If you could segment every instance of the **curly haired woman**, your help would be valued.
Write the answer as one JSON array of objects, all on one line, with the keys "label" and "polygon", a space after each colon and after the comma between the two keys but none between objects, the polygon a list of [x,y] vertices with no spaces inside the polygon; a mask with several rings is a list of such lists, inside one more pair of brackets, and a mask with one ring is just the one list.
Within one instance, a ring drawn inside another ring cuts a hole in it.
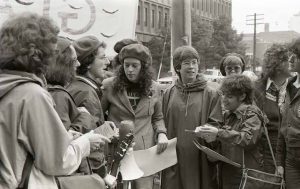
[{"label": "curly haired woman", "polygon": [[[266,114],[269,121],[266,125],[273,150],[274,153],[276,148],[277,142],[278,130],[280,125],[283,109],[283,104],[285,100],[286,96],[286,88],[288,81],[288,77],[290,76],[288,68],[289,67],[288,58],[288,50],[285,45],[277,44],[273,44],[265,53],[264,55],[263,70],[261,78],[255,82],[255,89],[254,98],[255,102],[260,109]],[[262,148],[264,164],[264,172],[275,173],[275,168],[265,135],[263,135],[262,140]]]},{"label": "curly haired woman", "polygon": [[[141,150],[149,148],[155,145],[155,141],[158,144],[157,153],[163,152],[167,147],[167,143],[166,130],[163,119],[161,99],[161,94],[157,87],[156,83],[152,81],[151,69],[152,59],[149,49],[141,44],[133,44],[123,47],[119,55],[120,62],[122,63],[116,77],[107,79],[103,81],[103,97],[101,102],[104,111],[108,111],[108,120],[113,121],[119,127],[122,120],[132,120],[135,126],[134,131],[135,143],[134,150]],[[152,189],[154,176],[149,176],[138,179],[133,182],[135,189]]]}]

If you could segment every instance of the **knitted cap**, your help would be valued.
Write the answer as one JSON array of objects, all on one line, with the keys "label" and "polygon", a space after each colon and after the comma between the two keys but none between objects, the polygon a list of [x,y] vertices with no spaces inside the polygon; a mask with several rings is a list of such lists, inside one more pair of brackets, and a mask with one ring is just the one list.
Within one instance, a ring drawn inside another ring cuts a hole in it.
[{"label": "knitted cap", "polygon": [[58,49],[60,53],[62,53],[72,44],[70,40],[64,37],[60,36],[59,36],[57,40],[57,49]]},{"label": "knitted cap", "polygon": [[94,52],[101,44],[101,42],[94,36],[86,36],[74,41],[73,45],[76,51],[77,55],[77,57],[80,63],[84,58],[85,58]]},{"label": "knitted cap", "polygon": [[193,47],[189,46],[182,46],[177,48],[176,48],[173,55],[173,65],[175,72],[176,70],[176,69],[184,60],[189,59],[197,59],[199,62],[200,58],[198,52]]},{"label": "knitted cap", "polygon": [[151,65],[152,63],[152,59],[150,51],[148,48],[140,44],[131,44],[122,48],[121,52],[119,54],[119,59],[121,63],[123,63],[125,58],[135,58],[141,61],[146,64]]},{"label": "knitted cap", "polygon": [[133,39],[124,39],[122,40],[117,42],[114,46],[114,51],[117,53],[119,53],[123,47],[131,44],[135,44],[139,43],[137,40]]},{"label": "knitted cap", "polygon": [[242,73],[245,69],[245,61],[241,54],[235,53],[229,53],[225,55],[226,56],[222,58],[220,62],[220,71],[223,76],[226,76],[225,67],[227,64],[227,63],[231,62],[240,63],[242,66]]}]

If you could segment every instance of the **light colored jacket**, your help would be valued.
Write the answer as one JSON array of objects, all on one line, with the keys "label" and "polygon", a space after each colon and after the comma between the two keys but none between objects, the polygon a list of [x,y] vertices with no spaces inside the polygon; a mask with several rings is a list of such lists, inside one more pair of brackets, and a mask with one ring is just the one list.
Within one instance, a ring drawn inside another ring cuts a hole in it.
[{"label": "light colored jacket", "polygon": [[52,99],[49,93],[42,87],[43,83],[40,79],[33,74],[23,72],[9,71],[0,71],[0,189],[6,189],[8,188],[12,189],[17,188],[21,180],[24,165],[27,155],[30,154],[34,159],[34,164],[30,175],[29,186],[30,189],[36,188],[43,189],[57,189],[53,175],[66,175],[71,173],[77,169],[83,157],[89,155],[90,151],[90,145],[89,140],[85,137],[80,137],[72,142],[64,126],[54,108]]},{"label": "light colored jacket", "polygon": [[108,111],[108,120],[113,121],[118,127],[121,121],[126,120],[133,120],[135,127],[134,134],[135,140],[134,138],[135,143],[134,150],[138,150],[145,149],[149,148],[155,145],[155,141],[158,133],[162,132],[166,133],[166,130],[163,119],[161,99],[160,92],[157,87],[157,83],[153,82],[151,89],[151,95],[141,97],[141,98],[135,110],[134,111],[127,96],[127,92],[125,91],[117,93],[113,91],[113,86],[114,78],[109,78],[103,81],[103,96],[101,101],[103,110],[104,112]]}]

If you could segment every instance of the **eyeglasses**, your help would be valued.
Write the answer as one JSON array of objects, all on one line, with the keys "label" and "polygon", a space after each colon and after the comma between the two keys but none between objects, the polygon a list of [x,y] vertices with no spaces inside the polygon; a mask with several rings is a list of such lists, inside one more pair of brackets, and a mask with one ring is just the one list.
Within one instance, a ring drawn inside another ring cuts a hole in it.
[{"label": "eyeglasses", "polygon": [[225,66],[225,71],[228,72],[235,71],[236,72],[240,72],[242,68],[240,67],[242,66]]},{"label": "eyeglasses", "polygon": [[185,60],[182,62],[182,66],[187,66],[191,65],[194,66],[198,64],[198,61],[195,59],[191,60]]}]

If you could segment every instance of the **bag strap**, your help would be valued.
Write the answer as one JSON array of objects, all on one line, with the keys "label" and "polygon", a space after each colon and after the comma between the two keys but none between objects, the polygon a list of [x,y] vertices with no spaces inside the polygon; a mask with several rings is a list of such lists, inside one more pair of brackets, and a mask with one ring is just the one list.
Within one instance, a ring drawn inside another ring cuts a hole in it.
[{"label": "bag strap", "polygon": [[34,160],[32,156],[30,155],[32,154],[28,154],[26,158],[26,160],[23,168],[21,181],[18,188],[21,189],[27,189],[28,187],[30,175],[32,168]]},{"label": "bag strap", "polygon": [[[274,154],[271,143],[269,138],[268,131],[266,127],[265,121],[263,119],[262,122],[263,120],[262,126],[263,124],[264,133],[267,139],[268,145],[271,153],[275,168],[275,170],[277,169],[277,165]],[[245,167],[244,152],[244,148],[243,150],[242,159],[243,163],[242,161],[243,165],[242,165],[244,169]],[[242,118],[242,122],[244,122],[246,116],[246,112],[250,109],[248,107],[247,109],[243,115]],[[257,114],[256,112],[252,111],[253,113]]]}]

